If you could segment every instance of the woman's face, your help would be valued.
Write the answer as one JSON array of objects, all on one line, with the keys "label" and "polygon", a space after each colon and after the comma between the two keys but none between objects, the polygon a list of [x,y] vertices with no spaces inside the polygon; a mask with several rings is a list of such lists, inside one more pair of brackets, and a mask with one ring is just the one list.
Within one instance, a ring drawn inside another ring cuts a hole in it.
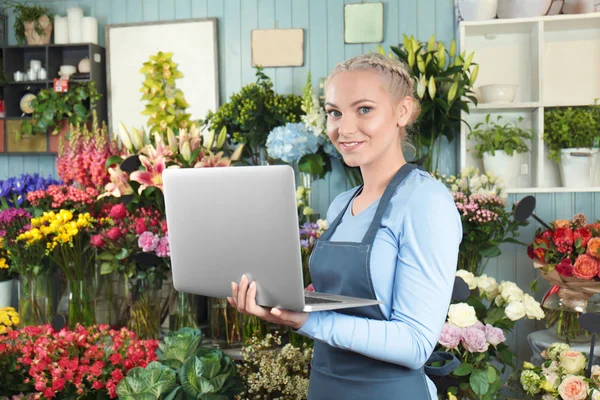
[{"label": "woman's face", "polygon": [[332,142],[342,155],[345,163],[350,166],[357,167],[368,165],[379,159],[402,152],[400,128],[406,126],[412,107],[412,99],[408,97],[399,101],[389,94],[384,85],[385,81],[377,71],[361,71],[341,72],[334,75],[327,84],[325,109],[327,114],[327,133]]}]

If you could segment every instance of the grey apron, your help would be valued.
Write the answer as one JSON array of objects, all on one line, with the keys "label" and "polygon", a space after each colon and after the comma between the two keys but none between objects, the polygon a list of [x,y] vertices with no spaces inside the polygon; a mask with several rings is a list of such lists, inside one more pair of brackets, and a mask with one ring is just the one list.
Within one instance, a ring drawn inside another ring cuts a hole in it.
[{"label": "grey apron", "polygon": [[[320,341],[315,341],[311,370],[308,400],[398,400],[431,400],[425,372],[435,375],[447,375],[461,363],[450,354],[435,353],[429,361],[451,361],[442,367],[422,367],[416,370],[371,358],[354,352],[336,348]],[[316,242],[309,262],[311,278],[316,291],[326,293],[372,299],[376,299],[370,272],[370,256],[376,234],[381,224],[383,216],[396,189],[404,179],[416,166],[412,164],[405,164],[396,174],[387,187],[381,199],[370,226],[361,243],[347,242],[333,242],[329,240],[353,200],[363,190],[361,186],[331,225]],[[388,320],[377,305],[337,310],[341,313],[376,320]]]}]

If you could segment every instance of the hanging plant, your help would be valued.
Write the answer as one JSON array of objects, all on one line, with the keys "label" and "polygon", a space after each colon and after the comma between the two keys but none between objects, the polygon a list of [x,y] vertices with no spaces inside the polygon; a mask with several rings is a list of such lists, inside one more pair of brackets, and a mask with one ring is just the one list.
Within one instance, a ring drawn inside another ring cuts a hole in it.
[{"label": "hanging plant", "polygon": [[40,5],[28,6],[17,0],[4,0],[4,4],[3,11],[6,12],[8,10],[13,9],[15,13],[15,21],[13,26],[16,38],[19,44],[23,44],[27,43],[27,39],[25,29],[25,23],[29,22],[33,22],[33,27],[38,36],[45,36],[47,28],[46,24],[40,23],[39,19],[45,16],[48,18],[48,22],[53,20],[53,15],[49,13],[49,9]]}]

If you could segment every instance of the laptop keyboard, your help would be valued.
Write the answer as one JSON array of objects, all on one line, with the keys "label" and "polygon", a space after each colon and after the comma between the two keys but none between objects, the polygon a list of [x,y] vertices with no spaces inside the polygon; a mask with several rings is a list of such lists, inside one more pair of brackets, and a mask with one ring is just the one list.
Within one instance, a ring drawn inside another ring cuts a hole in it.
[{"label": "laptop keyboard", "polygon": [[334,300],[316,297],[309,296],[305,296],[305,304],[310,305],[317,304],[336,303],[341,303],[341,301]]}]

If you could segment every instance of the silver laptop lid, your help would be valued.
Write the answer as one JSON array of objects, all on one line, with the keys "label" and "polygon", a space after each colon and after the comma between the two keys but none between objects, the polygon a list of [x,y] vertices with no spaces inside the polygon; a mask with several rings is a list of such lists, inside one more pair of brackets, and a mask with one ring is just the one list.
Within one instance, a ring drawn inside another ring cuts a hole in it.
[{"label": "silver laptop lid", "polygon": [[272,166],[260,166],[182,169],[168,169],[163,172],[164,191],[174,286],[178,291],[221,298],[231,295],[231,281],[238,282],[244,273],[251,275],[258,285],[257,302],[262,305],[301,310],[304,305],[304,291],[302,285],[302,270],[294,172],[289,165]]}]

